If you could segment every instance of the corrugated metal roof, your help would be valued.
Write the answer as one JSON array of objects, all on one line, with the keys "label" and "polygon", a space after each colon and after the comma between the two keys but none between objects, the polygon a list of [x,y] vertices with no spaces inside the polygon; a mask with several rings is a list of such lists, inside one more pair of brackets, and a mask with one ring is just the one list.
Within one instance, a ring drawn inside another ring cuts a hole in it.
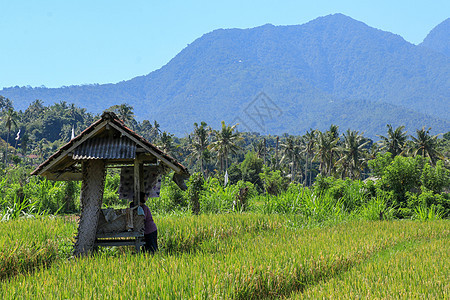
[{"label": "corrugated metal roof", "polygon": [[114,138],[93,138],[86,141],[76,148],[74,149],[72,158],[76,160],[91,159],[134,159],[136,156],[136,144],[128,138],[124,137],[118,138]]},{"label": "corrugated metal roof", "polygon": [[[176,160],[162,151],[154,145],[125,126],[121,120],[112,112],[104,112],[99,120],[96,121],[88,127],[81,133],[62,147],[56,152],[52,154],[49,158],[38,166],[30,175],[42,175],[43,172],[51,172],[55,164],[66,158],[65,153],[75,145],[81,143],[78,147],[85,143],[83,139],[94,131],[108,124],[115,125],[125,132],[129,136],[138,140],[138,145],[139,143],[149,148],[161,156],[161,157],[180,169],[183,174],[189,176],[189,172],[187,168],[181,164]],[[163,161],[166,165],[168,163]],[[50,167],[50,169],[45,169]]]}]

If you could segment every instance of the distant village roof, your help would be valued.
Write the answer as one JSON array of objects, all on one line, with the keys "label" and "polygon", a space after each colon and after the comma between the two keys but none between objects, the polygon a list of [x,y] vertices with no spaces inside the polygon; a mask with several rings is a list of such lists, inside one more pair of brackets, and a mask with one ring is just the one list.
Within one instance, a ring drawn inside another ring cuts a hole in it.
[{"label": "distant village roof", "polygon": [[176,160],[159,149],[154,145],[125,126],[123,122],[112,112],[104,112],[101,118],[88,127],[84,131],[62,147],[34,170],[30,175],[41,175],[53,180],[82,180],[81,164],[82,160],[99,159],[106,160],[107,165],[117,165],[131,163],[137,158],[144,163],[151,164],[162,164],[162,168],[169,168],[177,173],[177,179],[189,177],[189,171]]}]

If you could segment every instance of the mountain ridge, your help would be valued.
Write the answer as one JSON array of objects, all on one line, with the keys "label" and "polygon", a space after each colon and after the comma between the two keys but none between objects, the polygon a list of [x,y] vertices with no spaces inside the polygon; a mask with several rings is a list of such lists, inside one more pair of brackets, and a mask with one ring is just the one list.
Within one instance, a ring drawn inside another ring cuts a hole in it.
[{"label": "mountain ridge", "polygon": [[[191,43],[161,68],[148,74],[114,84],[74,86],[57,89],[37,88],[30,89],[16,88],[2,89],[0,94],[20,102],[28,103],[36,99],[42,99],[46,103],[64,100],[86,108],[90,111],[99,112],[115,104],[126,103],[134,106],[138,119],[156,119],[165,130],[181,135],[190,132],[193,122],[205,121],[210,124],[240,120],[251,130],[275,134],[304,132],[316,124],[320,130],[331,123],[366,132],[371,136],[383,133],[387,123],[395,123],[401,119],[409,127],[431,126],[438,131],[450,127],[450,117],[444,103],[448,100],[450,59],[426,48],[409,43],[400,36],[374,28],[341,14],[335,14],[318,18],[301,25],[290,25],[276,26],[268,24],[248,29],[218,29],[203,35]],[[261,128],[246,108],[262,92],[283,111],[283,119],[265,119],[265,127]],[[340,117],[346,110],[358,115],[355,106],[365,111],[365,119],[370,121],[370,126],[357,127],[365,122]],[[339,107],[338,103],[346,103],[353,107]],[[358,103],[365,103],[369,110],[360,107]],[[371,115],[370,111],[379,111],[378,116]],[[393,116],[391,111],[397,111],[400,117]]]},{"label": "mountain ridge", "polygon": [[449,57],[450,55],[450,18],[448,18],[442,22],[432,29],[429,34],[425,37],[424,41],[419,45],[430,49],[443,54]]}]

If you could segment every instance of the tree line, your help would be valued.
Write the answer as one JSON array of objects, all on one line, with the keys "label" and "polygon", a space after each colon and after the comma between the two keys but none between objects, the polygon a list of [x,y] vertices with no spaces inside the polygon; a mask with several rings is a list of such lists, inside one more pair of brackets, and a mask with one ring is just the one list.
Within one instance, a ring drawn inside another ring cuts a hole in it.
[{"label": "tree line", "polygon": [[[376,157],[378,153],[390,152],[393,156],[424,156],[434,165],[439,160],[443,160],[447,169],[449,166],[450,132],[443,134],[443,138],[430,134],[430,128],[417,129],[414,135],[408,135],[403,125],[395,128],[388,124],[386,133],[380,134],[378,143],[366,137],[360,131],[348,129],[341,133],[337,125],[330,125],[329,129],[324,131],[312,129],[300,136],[285,134],[278,136],[271,135],[263,136],[257,133],[239,132],[239,124],[226,124],[223,120],[217,131],[204,122],[194,123],[190,134],[180,138],[162,129],[157,121],[144,120],[140,122],[135,119],[133,107],[125,103],[109,107],[106,111],[113,111],[130,128],[188,167],[193,172],[201,172],[205,178],[217,174],[227,173],[230,181],[247,180],[262,186],[259,175],[265,167],[267,172],[279,171],[281,176],[290,182],[311,186],[318,174],[339,178],[362,179],[370,176],[368,162]],[[88,112],[84,109],[63,101],[47,106],[40,100],[33,101],[25,111],[15,111],[11,99],[0,96],[0,108],[1,126],[0,130],[1,162],[4,167],[21,164],[30,166],[38,164],[71,139],[72,134],[77,135],[100,116]]]}]

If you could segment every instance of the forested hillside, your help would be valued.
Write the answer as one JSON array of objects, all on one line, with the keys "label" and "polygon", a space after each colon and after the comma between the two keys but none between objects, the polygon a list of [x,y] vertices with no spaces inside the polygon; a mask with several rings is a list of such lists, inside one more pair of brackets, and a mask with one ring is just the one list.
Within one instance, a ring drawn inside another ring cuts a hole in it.
[{"label": "forested hillside", "polygon": [[431,126],[434,133],[446,132],[450,126],[448,102],[450,58],[421,46],[410,44],[400,36],[373,28],[344,15],[337,14],[316,19],[303,25],[285,26],[266,25],[250,29],[220,29],[204,35],[185,48],[165,66],[147,75],[114,84],[73,86],[56,89],[16,87],[1,89],[0,94],[13,100],[15,108],[24,110],[34,99],[42,99],[46,105],[63,100],[85,108],[91,112],[98,113],[115,104],[127,103],[133,106],[138,120],[155,119],[170,132],[180,136],[188,133],[193,123],[203,120],[212,125],[218,120],[224,120],[228,123],[240,123],[243,131],[252,131],[269,134],[302,134],[310,128],[325,129],[334,123],[342,128],[357,128],[371,138],[384,130],[387,122],[396,126],[405,125],[407,130],[412,131],[423,126]]}]

